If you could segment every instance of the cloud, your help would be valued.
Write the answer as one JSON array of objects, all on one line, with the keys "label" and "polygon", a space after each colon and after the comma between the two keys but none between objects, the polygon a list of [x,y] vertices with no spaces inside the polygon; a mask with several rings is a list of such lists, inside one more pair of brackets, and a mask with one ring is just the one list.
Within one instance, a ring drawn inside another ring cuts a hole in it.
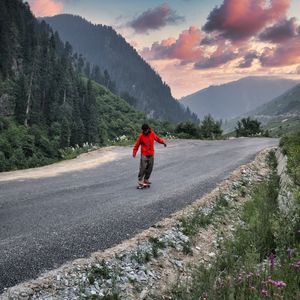
[{"label": "cloud", "polygon": [[267,28],[258,36],[261,41],[265,41],[275,43],[281,43],[291,38],[296,36],[298,33],[299,28],[296,22],[296,18],[292,18],[288,20],[284,19],[282,20],[276,24],[272,26]]},{"label": "cloud", "polygon": [[194,66],[195,69],[207,69],[216,68],[225,64],[239,57],[240,55],[239,51],[233,49],[229,47],[229,48],[225,46],[225,47],[220,45],[217,49],[211,56],[204,58],[197,62]]},{"label": "cloud", "polygon": [[188,30],[184,30],[177,39],[173,38],[169,38],[162,41],[153,43],[150,48],[145,48],[141,51],[141,55],[146,59],[150,60],[171,59],[178,59],[183,64],[191,62],[195,62],[199,60],[203,55],[203,50],[200,46],[201,41],[203,37],[203,33],[195,26],[191,26]]},{"label": "cloud", "polygon": [[263,0],[225,0],[219,7],[215,7],[208,16],[206,24],[202,28],[205,32],[210,33],[217,32],[220,36],[233,41],[241,41],[246,40],[260,32],[264,27],[284,17],[290,5],[290,0],[269,0],[271,1]]},{"label": "cloud", "polygon": [[139,47],[140,43],[138,40],[129,40],[131,41],[127,41],[132,47],[137,48]]},{"label": "cloud", "polygon": [[263,51],[259,58],[260,61],[262,66],[267,67],[272,67],[287,66],[296,64],[300,63],[300,38],[299,36],[290,39],[284,43],[277,46],[278,47],[272,48],[266,47]]},{"label": "cloud", "polygon": [[184,16],[179,16],[176,11],[172,10],[169,5],[165,3],[157,7],[148,10],[144,12],[139,16],[126,24],[132,28],[138,33],[146,33],[150,30],[157,30],[167,25],[173,24],[177,24],[185,20]]},{"label": "cloud", "polygon": [[29,2],[31,9],[35,16],[40,17],[48,16],[52,16],[58,14],[63,10],[64,6],[62,2],[63,1],[53,0],[29,0]]},{"label": "cloud", "polygon": [[240,68],[249,68],[251,67],[254,60],[254,59],[258,58],[258,53],[255,51],[251,51],[245,54],[243,59],[237,67]]}]

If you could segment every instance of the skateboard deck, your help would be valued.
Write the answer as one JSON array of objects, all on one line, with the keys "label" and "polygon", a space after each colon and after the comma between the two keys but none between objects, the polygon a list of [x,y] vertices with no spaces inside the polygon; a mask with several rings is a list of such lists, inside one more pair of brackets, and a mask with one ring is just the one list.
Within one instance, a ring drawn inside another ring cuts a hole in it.
[{"label": "skateboard deck", "polygon": [[143,185],[139,185],[138,184],[137,189],[141,189],[150,188],[150,184],[145,184]]}]

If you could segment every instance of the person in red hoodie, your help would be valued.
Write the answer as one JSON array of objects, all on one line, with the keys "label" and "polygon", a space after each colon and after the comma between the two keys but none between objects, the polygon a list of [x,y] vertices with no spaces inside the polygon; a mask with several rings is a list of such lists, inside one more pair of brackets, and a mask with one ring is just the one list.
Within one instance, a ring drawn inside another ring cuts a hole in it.
[{"label": "person in red hoodie", "polygon": [[156,135],[154,131],[150,128],[148,124],[142,124],[142,130],[133,148],[133,157],[136,157],[136,155],[140,145],[141,145],[141,155],[139,172],[138,177],[138,184],[141,186],[148,185],[150,184],[149,179],[152,172],[153,167],[154,163],[154,141],[156,141],[161,144],[162,144],[166,147],[167,146],[165,140]]}]

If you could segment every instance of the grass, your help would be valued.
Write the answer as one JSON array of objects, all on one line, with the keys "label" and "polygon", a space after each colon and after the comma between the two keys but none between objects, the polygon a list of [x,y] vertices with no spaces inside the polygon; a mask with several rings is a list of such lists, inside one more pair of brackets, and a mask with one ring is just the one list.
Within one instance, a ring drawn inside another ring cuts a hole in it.
[{"label": "grass", "polygon": [[284,154],[288,156],[288,171],[290,175],[294,181],[296,185],[300,186],[300,131],[298,131],[298,132],[292,135],[286,136],[281,139],[280,144],[281,147]]},{"label": "grass", "polygon": [[224,195],[220,195],[217,199],[215,205],[211,211],[207,214],[203,213],[203,211],[202,210],[198,210],[194,211],[194,213],[180,219],[182,230],[183,233],[188,236],[191,237],[195,236],[199,231],[200,228],[205,228],[212,223],[215,218],[223,213],[224,208],[229,206],[229,204]]},{"label": "grass", "polygon": [[[273,171],[271,176],[257,186],[253,193],[250,201],[245,204],[241,217],[243,223],[236,228],[234,239],[224,241],[221,245],[219,254],[209,268],[206,264],[200,264],[191,270],[190,276],[181,283],[180,279],[170,290],[169,297],[174,300],[185,299],[238,299],[242,300],[263,299],[300,299],[300,293],[300,225],[299,218],[300,192],[297,197],[296,209],[289,215],[284,215],[279,212],[277,201],[279,182],[275,169],[276,165],[275,156],[272,152],[267,160]],[[222,198],[217,206],[220,212],[225,203]],[[189,224],[199,224],[193,220]],[[188,232],[195,232],[189,228]]]},{"label": "grass", "polygon": [[270,121],[265,127],[265,129],[269,131],[271,137],[281,137],[285,135],[289,135],[298,131],[300,126],[300,117],[298,116],[296,117],[290,117],[286,119],[284,119],[281,117],[275,118]]},{"label": "grass", "polygon": [[103,260],[98,264],[94,265],[88,275],[88,279],[90,284],[94,284],[95,280],[101,278],[106,279],[110,279],[111,277],[111,273],[105,262],[105,260]]}]

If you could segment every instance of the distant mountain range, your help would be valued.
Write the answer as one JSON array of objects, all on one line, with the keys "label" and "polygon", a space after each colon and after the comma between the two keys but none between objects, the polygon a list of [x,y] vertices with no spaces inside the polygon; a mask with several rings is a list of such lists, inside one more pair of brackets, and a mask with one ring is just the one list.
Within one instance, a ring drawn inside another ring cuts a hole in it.
[{"label": "distant mountain range", "polygon": [[[228,121],[223,123],[223,130],[227,133],[233,131],[237,121],[245,117],[251,117],[257,119],[265,126],[269,129],[273,129],[273,128],[285,125],[290,126],[290,122],[297,124],[300,124],[300,84],[297,85],[285,92],[281,95],[251,111],[241,115]],[[278,133],[278,129],[276,129],[277,134]]]},{"label": "distant mountain range", "polygon": [[274,77],[245,77],[245,78],[225,84],[217,86],[211,86],[181,99],[181,103],[190,108],[190,110],[196,113],[201,120],[205,115],[210,114],[215,118],[220,119],[231,119],[249,112],[279,96],[297,84],[297,81]]},{"label": "distant mountain range", "polygon": [[92,64],[100,66],[101,72],[108,71],[110,78],[114,81],[116,88],[116,93],[125,99],[129,99],[131,103],[139,110],[147,113],[148,117],[176,122],[188,120],[197,121],[197,117],[184,108],[177,100],[172,97],[169,86],[163,82],[160,76],[142,59],[134,48],[120,35],[111,27],[100,25],[95,25],[78,16],[64,14],[52,17],[48,17],[43,19],[55,30],[59,33],[60,37],[72,45],[74,52],[81,54]]},{"label": "distant mountain range", "polygon": [[277,97],[271,101],[257,108],[253,111],[248,113],[249,115],[256,116],[284,116],[282,117],[289,116],[300,115],[300,84],[298,84],[278,97]]}]

